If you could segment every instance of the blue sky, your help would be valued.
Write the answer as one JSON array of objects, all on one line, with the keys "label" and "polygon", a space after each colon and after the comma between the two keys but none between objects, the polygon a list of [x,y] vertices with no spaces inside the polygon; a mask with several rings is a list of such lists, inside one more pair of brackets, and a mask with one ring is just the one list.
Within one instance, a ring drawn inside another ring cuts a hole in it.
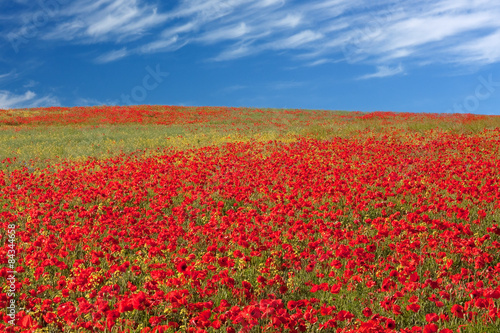
[{"label": "blue sky", "polygon": [[0,108],[20,108],[46,106],[132,105],[141,104],[292,108],[364,111],[500,114],[500,2],[496,0],[422,0],[392,1],[322,0],[313,1],[269,0],[196,0],[167,1],[131,0],[0,0]]}]

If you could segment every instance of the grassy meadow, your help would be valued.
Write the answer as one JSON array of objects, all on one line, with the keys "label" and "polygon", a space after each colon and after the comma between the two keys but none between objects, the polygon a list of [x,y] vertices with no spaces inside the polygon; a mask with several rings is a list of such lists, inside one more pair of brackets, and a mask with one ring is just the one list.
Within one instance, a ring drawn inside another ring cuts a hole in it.
[{"label": "grassy meadow", "polygon": [[136,106],[130,107],[48,108],[0,111],[0,283],[0,331],[9,332],[334,332],[338,333],[357,332],[500,332],[500,117],[458,114],[452,115],[212,107]]}]

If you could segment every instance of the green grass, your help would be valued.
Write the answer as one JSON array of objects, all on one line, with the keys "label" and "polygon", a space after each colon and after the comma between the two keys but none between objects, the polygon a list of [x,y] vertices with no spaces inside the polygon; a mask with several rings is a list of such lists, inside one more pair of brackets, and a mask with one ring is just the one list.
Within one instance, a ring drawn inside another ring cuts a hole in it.
[{"label": "green grass", "polygon": [[[382,134],[389,128],[401,130],[403,138],[408,132],[418,135],[428,135],[431,130],[465,135],[476,134],[486,129],[500,128],[500,117],[468,117],[463,115],[432,117],[422,114],[411,115],[394,113],[389,116],[361,118],[367,113],[340,111],[303,110],[257,109],[241,108],[229,111],[229,116],[203,115],[191,114],[191,119],[198,119],[203,122],[191,124],[182,124],[182,114],[179,115],[179,124],[167,125],[124,123],[99,125],[97,119],[89,119],[88,124],[76,125],[49,125],[37,124],[0,126],[0,161],[6,158],[16,158],[16,163],[9,166],[4,164],[0,165],[0,170],[10,170],[26,165],[33,167],[43,167],[55,161],[72,160],[79,161],[90,157],[99,159],[142,150],[150,150],[171,146],[183,149],[222,144],[227,142],[255,140],[259,141],[274,140],[282,140],[289,141],[298,136],[305,136],[326,141],[334,137],[349,137],[363,133],[368,136]],[[44,109],[23,109],[21,110],[9,110],[1,114],[3,118],[27,117],[44,115]],[[178,112],[201,112],[193,108],[187,108]]]}]

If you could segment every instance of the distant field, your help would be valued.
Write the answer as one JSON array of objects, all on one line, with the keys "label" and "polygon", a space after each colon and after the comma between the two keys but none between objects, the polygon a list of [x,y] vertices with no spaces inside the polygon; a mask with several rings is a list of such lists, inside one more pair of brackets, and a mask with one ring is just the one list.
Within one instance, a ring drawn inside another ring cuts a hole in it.
[{"label": "distant field", "polygon": [[89,157],[102,158],[115,156],[121,152],[128,153],[143,150],[153,151],[157,148],[176,147],[181,149],[223,144],[229,142],[283,140],[288,142],[302,136],[320,139],[328,139],[334,137],[350,137],[363,133],[369,136],[389,130],[406,131],[421,135],[431,130],[459,134],[475,134],[485,129],[500,128],[500,117],[465,115],[445,115],[347,112],[340,111],[254,109],[205,107],[141,106],[130,107],[55,108],[18,110],[0,110],[0,161],[6,158],[14,159],[18,163],[0,165],[0,168],[16,168],[22,165],[41,167],[68,159],[82,161]]},{"label": "distant field", "polygon": [[204,107],[140,106],[130,107],[60,108],[0,111],[0,264],[0,308],[3,316],[0,331],[13,332],[347,332],[500,332],[500,116],[450,115]]}]

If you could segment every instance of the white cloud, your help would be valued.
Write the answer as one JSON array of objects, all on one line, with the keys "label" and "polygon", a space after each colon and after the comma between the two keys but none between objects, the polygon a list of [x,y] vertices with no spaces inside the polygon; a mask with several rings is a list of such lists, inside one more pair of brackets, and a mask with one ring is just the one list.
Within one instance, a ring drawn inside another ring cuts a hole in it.
[{"label": "white cloud", "polygon": [[97,63],[106,63],[111,62],[125,57],[129,54],[126,48],[122,48],[122,49],[111,51],[100,56],[95,59]]},{"label": "white cloud", "polygon": [[25,88],[31,88],[36,86],[37,84],[38,86],[38,82],[33,80],[30,80],[22,86]]},{"label": "white cloud", "polygon": [[318,59],[318,60],[308,63],[306,66],[312,67],[321,65],[323,64],[332,62],[332,60],[328,59]]},{"label": "white cloud", "polygon": [[255,2],[254,6],[259,7],[268,7],[276,5],[282,6],[286,2],[283,0],[261,0]]},{"label": "white cloud", "polygon": [[77,19],[72,21],[59,24],[55,29],[50,30],[44,34],[43,39],[48,40],[62,40],[66,41],[75,40],[83,35],[82,31],[87,27],[86,23]]},{"label": "white cloud", "polygon": [[10,78],[14,78],[17,77],[16,72],[15,70],[11,70],[10,72],[2,74],[0,74],[0,81],[2,80],[6,80]]},{"label": "white cloud", "polygon": [[[399,4],[380,20],[374,11],[370,13],[371,18],[365,18],[365,24],[357,25],[360,30],[350,29],[351,37],[350,44],[356,48],[354,55],[356,60],[369,60],[385,62],[398,58],[412,60],[416,58],[423,59],[431,59],[439,61],[444,57],[451,55],[450,51],[451,45],[459,45],[454,50],[460,50],[462,45],[478,39],[500,29],[500,22],[498,18],[500,14],[500,5],[490,1],[459,1],[443,1],[425,3],[419,7],[413,2],[409,5]],[[463,54],[455,53],[455,61],[462,62],[462,57],[467,53],[464,48]],[[493,51],[494,45],[485,45],[485,50]]]},{"label": "white cloud", "polygon": [[158,40],[145,45],[139,48],[139,52],[142,53],[167,52],[174,51],[182,47],[187,44],[187,40],[178,44],[178,36],[174,36],[168,39]]},{"label": "white cloud", "polygon": [[497,62],[500,62],[500,31],[496,31],[490,35],[466,42],[459,46],[452,48],[452,52],[461,55],[460,62],[466,62],[484,64],[489,64]]},{"label": "white cloud", "polygon": [[37,98],[37,94],[29,90],[22,94],[21,95],[15,94],[5,90],[0,90],[0,109],[25,108],[30,108],[46,106],[55,106],[59,105],[58,99],[50,95]]},{"label": "white cloud", "polygon": [[134,7],[125,7],[114,11],[118,15],[114,15],[110,13],[103,15],[100,19],[93,22],[89,22],[90,24],[86,30],[87,33],[91,36],[95,36],[104,35],[118,28],[119,30],[122,26],[127,23],[131,23],[131,19],[138,16],[138,9]]},{"label": "white cloud", "polygon": [[239,44],[241,45],[236,45],[235,47],[228,49],[227,49],[221,53],[216,57],[212,60],[219,61],[231,60],[251,55],[256,53],[260,51],[259,49],[248,44]]},{"label": "white cloud", "polygon": [[241,24],[226,27],[213,31],[208,32],[201,36],[198,40],[207,43],[214,43],[219,42],[223,40],[237,39],[247,34],[250,30],[244,22],[240,23]]},{"label": "white cloud", "polygon": [[440,42],[455,36],[460,38],[455,40],[460,44],[461,35],[478,27],[486,28],[491,26],[495,19],[490,13],[479,13],[475,14],[464,14],[460,15],[454,14],[435,16],[428,16],[411,18],[398,22],[393,23],[388,31],[381,31],[369,51],[376,54],[376,48],[379,48],[379,53],[396,53],[402,49],[409,50],[416,52],[418,47],[423,47],[431,43]]},{"label": "white cloud", "polygon": [[321,34],[310,30],[306,30],[301,32],[281,40],[276,41],[272,43],[272,48],[279,49],[291,49],[303,46],[303,45],[322,38],[324,36]]},{"label": "white cloud", "polygon": [[362,79],[380,78],[392,76],[403,73],[405,71],[404,70],[401,64],[396,67],[382,66],[377,66],[377,72],[365,75],[363,75],[357,79],[364,80]]},{"label": "white cloud", "polygon": [[239,7],[246,4],[251,4],[255,1],[249,0],[229,0],[225,1],[215,0],[183,0],[178,7],[167,14],[167,18],[190,18],[193,20],[201,22],[210,22],[219,19],[232,13]]},{"label": "white cloud", "polygon": [[294,28],[298,26],[302,21],[303,17],[299,14],[287,14],[286,17],[285,17],[281,19],[276,22],[276,26],[281,26],[285,27]]},{"label": "white cloud", "polygon": [[16,95],[4,90],[0,90],[0,108],[6,109],[11,108],[15,108],[16,106],[31,100],[37,95],[31,91],[27,91],[25,94],[21,95]]},{"label": "white cloud", "polygon": [[[86,44],[107,42],[115,44],[117,50],[100,56],[95,61],[104,63],[118,60],[126,55],[159,52],[172,52],[188,44],[197,43],[214,47],[209,51],[218,54],[210,59],[219,61],[240,58],[268,50],[278,51],[294,50],[293,56],[309,65],[322,63],[322,59],[344,59],[352,63],[371,64],[377,66],[386,66],[397,61],[417,64],[447,61],[454,64],[473,65],[499,62],[500,2],[491,0],[382,0],[374,2],[363,0],[317,0],[305,2],[277,0],[179,0],[175,6],[157,5],[151,0],[75,0],[61,5],[51,23],[39,28],[39,36],[46,40],[62,40]],[[23,24],[12,21],[14,32],[22,32]]]},{"label": "white cloud", "polygon": [[60,102],[58,98],[51,95],[46,95],[48,96],[44,96],[36,98],[31,101],[30,102],[23,105],[17,106],[19,107],[32,108],[43,107],[47,107],[60,106]]},{"label": "white cloud", "polygon": [[57,15],[61,21],[44,33],[43,38],[49,40],[53,39],[72,40],[83,43],[90,43],[106,41],[127,41],[142,36],[150,29],[159,25],[167,20],[167,14],[159,14],[156,8],[139,0],[101,0],[97,1],[83,0],[76,0],[66,7],[62,5]]},{"label": "white cloud", "polygon": [[163,37],[170,37],[183,33],[187,33],[197,29],[198,25],[194,22],[187,22],[185,24],[164,30],[161,35]]}]

